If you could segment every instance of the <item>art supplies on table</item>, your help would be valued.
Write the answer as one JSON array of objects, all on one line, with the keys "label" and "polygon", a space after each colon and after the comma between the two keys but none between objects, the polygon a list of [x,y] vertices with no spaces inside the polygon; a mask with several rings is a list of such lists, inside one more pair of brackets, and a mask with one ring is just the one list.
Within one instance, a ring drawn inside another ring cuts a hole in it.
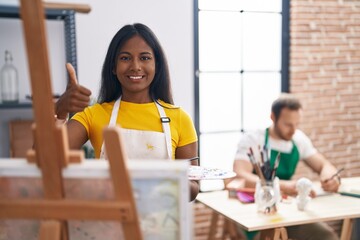
[{"label": "art supplies on table", "polygon": [[[324,181],[326,184],[326,182],[331,180],[335,178],[335,177],[339,177],[341,172],[346,169],[343,167],[341,168],[334,174],[329,178]],[[340,182],[340,177],[339,180]]]},{"label": "art supplies on table", "polygon": [[[279,180],[276,176],[276,172],[279,165],[280,159],[280,153],[276,156],[275,161],[271,164],[271,154],[270,148],[266,145],[264,145],[263,148],[258,147],[258,154],[255,154],[251,146],[249,150],[247,154],[254,169],[259,178],[258,182],[257,180],[254,196],[254,201],[257,206],[257,211],[266,214],[273,214],[277,212],[277,205],[280,200],[280,191]],[[240,194],[244,201],[250,201],[244,194]],[[255,156],[261,156],[257,158]]]},{"label": "art supplies on table", "polygon": [[241,201],[243,203],[252,203],[254,202],[254,198],[255,188],[251,188],[245,187],[245,181],[242,179],[233,179],[226,184],[225,189],[228,190],[229,198],[237,199]]},{"label": "art supplies on table", "polygon": [[350,187],[351,186],[347,187],[340,188],[339,193],[342,195],[354,197],[360,198],[360,187],[358,186],[352,186]]},{"label": "art supplies on table", "polygon": [[254,203],[255,199],[254,200],[255,189],[253,188],[247,188],[243,189],[240,189],[236,191],[236,195],[237,199],[241,201],[243,203]]},{"label": "art supplies on table", "polygon": [[188,179],[191,180],[207,180],[226,179],[231,178],[236,176],[236,173],[232,171],[225,170],[216,168],[212,168],[199,166],[190,166],[189,168],[188,175]]},{"label": "art supplies on table", "polygon": [[280,162],[280,153],[278,153],[278,154],[272,167],[271,165],[270,158],[271,160],[270,151],[269,149],[265,144],[262,150],[259,145],[259,150],[260,160],[256,158],[253,150],[250,146],[249,151],[249,153],[247,154],[253,166],[256,173],[262,181],[273,181],[276,175],[276,172]]}]

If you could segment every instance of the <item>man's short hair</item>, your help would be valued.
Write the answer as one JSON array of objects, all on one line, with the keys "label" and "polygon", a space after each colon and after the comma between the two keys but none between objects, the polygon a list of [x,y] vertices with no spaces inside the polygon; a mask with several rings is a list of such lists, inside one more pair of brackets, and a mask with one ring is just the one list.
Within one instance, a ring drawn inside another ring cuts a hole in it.
[{"label": "man's short hair", "polygon": [[273,102],[271,110],[275,117],[275,119],[278,119],[280,115],[282,109],[287,108],[291,110],[298,110],[302,108],[302,106],[299,100],[295,97],[290,94],[282,94],[280,97]]}]

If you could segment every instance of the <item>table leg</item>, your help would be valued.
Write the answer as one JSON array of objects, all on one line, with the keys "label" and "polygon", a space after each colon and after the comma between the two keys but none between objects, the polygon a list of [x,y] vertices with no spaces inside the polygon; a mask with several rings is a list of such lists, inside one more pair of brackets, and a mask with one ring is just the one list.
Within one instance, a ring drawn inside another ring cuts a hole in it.
[{"label": "table leg", "polygon": [[230,239],[234,239],[235,240],[239,239],[240,235],[239,237],[238,235],[235,223],[230,220],[226,219],[224,220],[228,222],[227,226],[228,228],[228,232],[230,236]]},{"label": "table leg", "polygon": [[238,240],[245,239],[237,232],[236,225],[236,224],[230,220],[226,218],[224,218],[223,232],[222,239],[228,239],[230,238],[232,240]]},{"label": "table leg", "polygon": [[354,220],[349,218],[348,219],[344,219],[342,227],[341,236],[340,240],[350,240],[351,238],[353,224]]},{"label": "table leg", "polygon": [[281,235],[281,239],[283,240],[287,240],[288,238],[287,232],[286,228],[282,227],[281,229],[280,227]]},{"label": "table leg", "polygon": [[287,232],[285,228],[283,227],[279,228],[271,229],[261,231],[260,235],[260,239],[269,240],[288,240]]},{"label": "table leg", "polygon": [[223,226],[222,239],[222,240],[226,240],[227,239],[228,231],[228,226],[229,222],[224,218]]},{"label": "table leg", "polygon": [[216,232],[217,228],[218,219],[219,215],[217,212],[213,211],[211,219],[210,227],[208,236],[208,240],[212,240],[215,239]]}]

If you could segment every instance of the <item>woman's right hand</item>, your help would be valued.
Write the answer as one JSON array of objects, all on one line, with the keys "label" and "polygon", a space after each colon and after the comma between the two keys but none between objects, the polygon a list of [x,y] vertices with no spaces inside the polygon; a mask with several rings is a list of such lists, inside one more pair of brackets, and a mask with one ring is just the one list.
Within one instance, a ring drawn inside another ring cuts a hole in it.
[{"label": "woman's right hand", "polygon": [[88,106],[90,101],[91,91],[88,89],[78,84],[76,75],[75,70],[71,64],[67,62],[66,66],[69,76],[69,81],[66,89],[64,93],[60,96],[59,100],[55,103],[55,111],[58,119],[66,119],[69,113],[73,113],[81,111]]}]

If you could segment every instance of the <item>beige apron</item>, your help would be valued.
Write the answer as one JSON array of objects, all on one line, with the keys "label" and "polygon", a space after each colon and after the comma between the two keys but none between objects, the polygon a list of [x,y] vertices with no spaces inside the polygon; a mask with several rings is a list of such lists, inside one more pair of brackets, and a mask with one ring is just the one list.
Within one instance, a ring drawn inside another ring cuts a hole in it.
[{"label": "beige apron", "polygon": [[[138,130],[128,129],[121,129],[124,141],[125,148],[127,155],[130,159],[161,159],[172,160],[172,155],[171,134],[169,125],[170,119],[166,115],[164,109],[158,103],[154,103],[157,107],[160,117],[162,124],[163,129],[163,133],[159,132]],[[121,96],[114,104],[109,124],[109,126],[115,126],[120,106]],[[101,149],[100,158],[106,158],[104,144],[103,142]]]}]

